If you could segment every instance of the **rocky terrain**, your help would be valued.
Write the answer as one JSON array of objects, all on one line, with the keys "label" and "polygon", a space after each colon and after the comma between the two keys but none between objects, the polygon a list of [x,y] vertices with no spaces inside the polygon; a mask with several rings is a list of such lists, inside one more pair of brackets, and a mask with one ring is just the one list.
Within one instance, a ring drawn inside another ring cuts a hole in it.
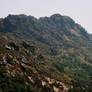
[{"label": "rocky terrain", "polygon": [[91,83],[92,75],[92,71],[91,73],[92,67],[92,39],[91,35],[87,33],[87,32],[81,25],[77,24],[74,20],[67,16],[63,16],[59,14],[55,14],[49,17],[45,17],[37,19],[32,16],[20,15],[10,15],[3,19],[0,19],[0,92],[91,92],[92,90],[92,81]]}]

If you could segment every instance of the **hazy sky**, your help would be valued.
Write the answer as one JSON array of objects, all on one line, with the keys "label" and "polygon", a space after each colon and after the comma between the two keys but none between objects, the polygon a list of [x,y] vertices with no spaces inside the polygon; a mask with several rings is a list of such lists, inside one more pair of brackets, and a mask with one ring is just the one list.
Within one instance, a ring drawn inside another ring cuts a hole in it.
[{"label": "hazy sky", "polygon": [[49,16],[56,13],[60,13],[61,15],[65,15],[69,16],[74,19],[77,23],[81,24],[88,32],[92,33],[92,0],[0,0],[0,17],[5,17],[9,14],[23,14],[30,15],[34,16],[38,18],[38,17]]}]

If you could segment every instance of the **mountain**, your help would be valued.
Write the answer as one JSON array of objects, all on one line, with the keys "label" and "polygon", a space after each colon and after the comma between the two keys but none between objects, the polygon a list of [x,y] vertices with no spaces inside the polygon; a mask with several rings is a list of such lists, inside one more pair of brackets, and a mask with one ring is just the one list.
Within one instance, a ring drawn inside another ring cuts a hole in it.
[{"label": "mountain", "polygon": [[32,16],[27,16],[23,14],[19,15],[9,15],[5,18],[1,18],[0,21],[0,73],[0,80],[1,78],[0,85],[0,91],[3,92],[55,92],[67,92],[65,91],[72,92],[91,92],[92,90],[92,81],[91,83],[92,75],[92,39],[91,34],[88,34],[86,30],[80,25],[75,22],[74,20],[67,16],[64,16],[59,14],[55,14],[49,17],[42,17],[38,19]]}]

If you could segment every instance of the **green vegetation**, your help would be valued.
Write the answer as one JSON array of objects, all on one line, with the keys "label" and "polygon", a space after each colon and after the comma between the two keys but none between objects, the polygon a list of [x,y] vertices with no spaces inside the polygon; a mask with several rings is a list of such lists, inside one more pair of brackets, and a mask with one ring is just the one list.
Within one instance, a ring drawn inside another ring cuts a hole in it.
[{"label": "green vegetation", "polygon": [[[60,14],[56,14],[49,17],[45,17],[37,19],[31,16],[21,15],[10,15],[5,18],[0,20],[0,92],[49,92],[53,91],[53,86],[60,85],[58,84],[60,83],[56,84],[56,80],[63,82],[63,84],[70,89],[66,91],[71,92],[91,92],[92,90],[92,39],[91,35],[88,34],[85,29],[78,24],[75,23],[70,17],[62,16]],[[54,79],[55,83],[53,85],[49,84],[45,84],[47,85],[43,87],[41,82],[42,80],[47,82],[48,81],[44,78],[47,77]]]},{"label": "green vegetation", "polygon": [[41,86],[39,83],[39,87],[34,89],[33,90],[33,86],[31,86],[31,84],[27,82],[24,76],[17,76],[15,77],[8,75],[9,76],[5,75],[5,74],[7,70],[5,67],[6,66],[0,66],[0,92],[51,92],[50,89],[46,89],[48,88]]}]

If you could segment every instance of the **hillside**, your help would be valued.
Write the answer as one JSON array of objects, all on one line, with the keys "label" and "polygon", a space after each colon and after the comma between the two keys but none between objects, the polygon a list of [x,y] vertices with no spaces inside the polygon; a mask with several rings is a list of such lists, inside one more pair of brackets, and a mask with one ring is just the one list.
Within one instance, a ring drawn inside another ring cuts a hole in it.
[{"label": "hillside", "polygon": [[[33,17],[34,16],[28,16],[21,14],[23,15],[10,15],[5,18],[1,18],[0,21],[0,85],[0,91],[3,92],[55,92],[67,92],[65,91],[74,92],[91,92],[92,90],[92,81],[91,83],[92,75],[92,46],[91,35],[87,33],[87,32],[81,25],[77,24],[74,20],[67,16],[63,16],[59,14],[55,14],[49,17],[42,17],[38,19]],[[3,86],[7,87],[5,88],[7,89],[3,89]]]}]

